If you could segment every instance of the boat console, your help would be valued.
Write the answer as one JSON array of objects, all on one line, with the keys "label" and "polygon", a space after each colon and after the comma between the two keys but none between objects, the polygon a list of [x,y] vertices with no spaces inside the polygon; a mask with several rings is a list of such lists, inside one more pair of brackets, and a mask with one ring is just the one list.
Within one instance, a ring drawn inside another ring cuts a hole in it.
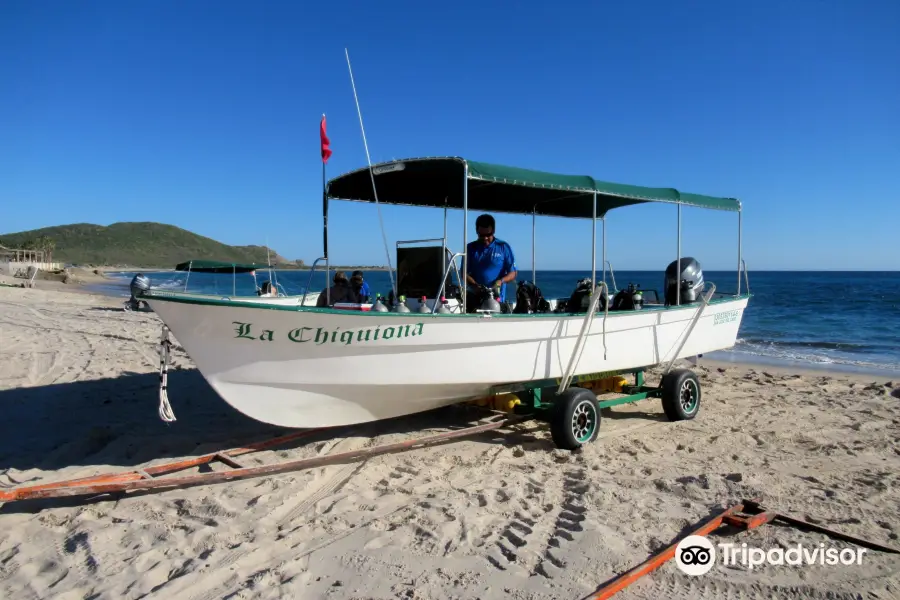
[{"label": "boat console", "polygon": [[[462,295],[459,283],[461,277],[453,260],[454,256],[447,247],[445,238],[398,241],[396,250],[397,278],[396,282],[397,294],[395,299],[393,289],[388,293],[385,305],[391,312],[413,312],[432,313],[437,302],[439,308],[434,312],[464,313],[462,306]],[[426,244],[428,245],[410,246],[412,244]],[[451,276],[456,272],[456,280]]]}]

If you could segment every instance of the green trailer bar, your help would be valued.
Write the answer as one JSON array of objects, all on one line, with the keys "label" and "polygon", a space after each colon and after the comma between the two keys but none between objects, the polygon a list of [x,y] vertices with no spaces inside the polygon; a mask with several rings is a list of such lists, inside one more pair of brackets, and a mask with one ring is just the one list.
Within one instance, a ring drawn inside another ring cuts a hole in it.
[{"label": "green trailer bar", "polygon": [[[585,374],[572,377],[571,387],[560,393],[561,378],[555,378],[497,385],[491,388],[490,395],[516,394],[522,403],[513,406],[512,413],[523,415],[530,415],[549,423],[554,442],[559,448],[573,450],[597,438],[601,419],[600,409],[632,403],[651,398],[661,399],[665,415],[672,421],[693,419],[699,411],[700,399],[700,383],[695,373],[688,369],[675,369],[663,375],[660,386],[646,386],[644,374],[647,367],[643,368]],[[594,391],[577,385],[623,375],[633,375],[634,385],[623,384],[620,397],[605,399],[598,397]]]}]

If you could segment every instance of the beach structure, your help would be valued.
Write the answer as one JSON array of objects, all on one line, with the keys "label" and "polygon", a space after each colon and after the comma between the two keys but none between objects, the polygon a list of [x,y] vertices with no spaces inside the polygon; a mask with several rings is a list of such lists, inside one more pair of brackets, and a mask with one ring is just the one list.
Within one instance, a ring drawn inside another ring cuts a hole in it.
[{"label": "beach structure", "polygon": [[10,248],[0,245],[0,274],[5,274],[11,276],[27,277],[29,266],[39,270],[52,271],[64,269],[64,264],[49,260],[50,257],[45,252],[41,250],[14,248]]}]

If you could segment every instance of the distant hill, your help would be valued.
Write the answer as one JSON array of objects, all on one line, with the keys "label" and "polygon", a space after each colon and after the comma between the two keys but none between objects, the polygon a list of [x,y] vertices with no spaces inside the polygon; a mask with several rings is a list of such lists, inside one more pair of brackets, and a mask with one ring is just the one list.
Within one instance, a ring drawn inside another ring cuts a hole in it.
[{"label": "distant hill", "polygon": [[[84,223],[57,226],[15,233],[0,234],[0,244],[9,248],[21,248],[35,245],[35,240],[52,240],[53,247],[52,254],[54,261],[88,265],[172,268],[180,262],[195,259],[267,263],[267,254],[265,246],[231,246],[172,225],[150,222],[123,222],[105,226]],[[270,261],[274,265],[295,267],[295,263],[278,255],[270,249]]]}]

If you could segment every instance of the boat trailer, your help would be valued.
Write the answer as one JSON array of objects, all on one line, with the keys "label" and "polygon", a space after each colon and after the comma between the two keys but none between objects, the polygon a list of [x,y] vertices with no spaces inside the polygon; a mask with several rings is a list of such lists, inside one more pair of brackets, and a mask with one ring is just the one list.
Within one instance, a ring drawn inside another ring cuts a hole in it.
[{"label": "boat trailer", "polygon": [[[23,500],[124,493],[134,490],[162,490],[197,486],[295,471],[414,449],[471,436],[529,420],[548,421],[554,443],[559,448],[573,450],[596,439],[599,432],[600,409],[650,398],[661,398],[666,415],[672,420],[693,418],[699,410],[700,388],[696,375],[685,369],[677,369],[664,376],[662,386],[646,386],[643,369],[632,372],[634,384],[630,386],[620,372],[593,373],[570,378],[571,387],[562,390],[563,379],[551,379],[494,387],[489,397],[466,402],[489,410],[491,417],[486,423],[438,433],[428,436],[351,451],[252,467],[245,466],[237,459],[242,455],[270,449],[324,432],[337,431],[342,428],[320,428],[300,431],[235,448],[124,472],[103,474],[52,483],[22,486],[0,491],[0,502],[6,503]],[[165,477],[174,473],[213,463],[225,464],[228,470]],[[606,400],[596,394],[625,394],[619,397]]]},{"label": "boat trailer", "polygon": [[[235,458],[243,454],[265,450],[321,432],[339,430],[339,427],[304,430],[242,447],[125,472],[98,475],[53,483],[24,486],[0,491],[0,504],[29,499],[52,498],[127,492],[133,490],[155,490],[181,488],[301,470],[417,448],[474,435],[526,420],[535,419],[549,423],[553,442],[559,449],[574,450],[596,439],[599,433],[601,409],[651,398],[660,398],[667,418],[672,421],[693,419],[699,412],[701,391],[698,376],[688,369],[672,369],[675,360],[715,290],[714,284],[703,298],[680,343],[665,366],[659,387],[645,385],[644,372],[648,367],[575,376],[574,372],[602,293],[607,291],[605,282],[598,282],[563,377],[493,386],[488,397],[467,402],[507,414],[486,423],[399,442],[328,455],[250,467],[244,466]],[[168,424],[176,420],[168,401],[167,378],[171,345],[168,328],[163,325],[161,334],[159,380],[160,418]],[[223,463],[232,470],[190,474],[178,477],[163,476],[213,462]],[[624,394],[618,398],[600,399],[598,394]],[[634,384],[629,386],[623,374],[634,375]]]}]

